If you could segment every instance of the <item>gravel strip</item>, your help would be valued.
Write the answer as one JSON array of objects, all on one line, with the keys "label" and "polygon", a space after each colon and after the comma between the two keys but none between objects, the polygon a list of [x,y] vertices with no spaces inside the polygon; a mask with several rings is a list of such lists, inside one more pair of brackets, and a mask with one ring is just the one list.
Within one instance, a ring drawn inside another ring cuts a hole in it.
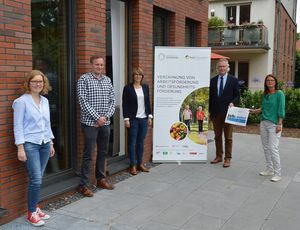
[{"label": "gravel strip", "polygon": [[[67,205],[75,202],[83,198],[85,198],[84,197],[81,192],[76,192],[75,194],[64,197],[62,197],[54,201],[49,203],[42,208],[42,210],[50,212],[53,212],[58,209]],[[114,177],[107,179],[107,182],[111,184],[115,184],[127,179],[133,176],[127,171],[126,171]],[[95,193],[103,189],[100,188],[97,188],[96,185],[94,185],[90,187],[90,188],[93,193]],[[149,169],[158,165],[160,164],[154,163],[147,163],[149,164],[145,164],[145,167]],[[138,173],[142,173],[138,170],[137,171]]]}]

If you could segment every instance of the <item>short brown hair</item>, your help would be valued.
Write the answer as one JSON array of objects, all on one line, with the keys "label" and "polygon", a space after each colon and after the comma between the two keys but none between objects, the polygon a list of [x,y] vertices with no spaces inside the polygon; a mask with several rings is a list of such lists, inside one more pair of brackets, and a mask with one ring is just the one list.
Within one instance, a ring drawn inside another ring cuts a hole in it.
[{"label": "short brown hair", "polygon": [[93,60],[98,59],[100,58],[104,60],[105,59],[101,56],[99,55],[93,55],[90,59],[90,63],[93,64]]},{"label": "short brown hair", "polygon": [[131,78],[131,82],[134,83],[134,75],[138,74],[142,75],[142,78],[140,84],[143,85],[144,79],[144,74],[143,70],[137,67],[138,68],[136,68],[132,71]]},{"label": "short brown hair", "polygon": [[31,91],[29,86],[30,82],[35,76],[40,75],[42,76],[44,84],[43,83],[43,88],[40,94],[45,95],[43,94],[48,94],[48,90],[49,91],[52,89],[47,78],[41,71],[37,70],[30,70],[32,71],[28,72],[22,83],[21,88],[23,92],[23,93],[30,94]]}]

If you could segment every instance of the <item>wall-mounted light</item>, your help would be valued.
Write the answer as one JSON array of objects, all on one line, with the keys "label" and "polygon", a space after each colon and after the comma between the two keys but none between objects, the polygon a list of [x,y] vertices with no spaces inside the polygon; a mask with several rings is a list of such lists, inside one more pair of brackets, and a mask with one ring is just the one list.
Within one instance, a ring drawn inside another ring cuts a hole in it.
[{"label": "wall-mounted light", "polygon": [[215,10],[213,8],[211,11],[211,15],[213,18],[215,14]]}]

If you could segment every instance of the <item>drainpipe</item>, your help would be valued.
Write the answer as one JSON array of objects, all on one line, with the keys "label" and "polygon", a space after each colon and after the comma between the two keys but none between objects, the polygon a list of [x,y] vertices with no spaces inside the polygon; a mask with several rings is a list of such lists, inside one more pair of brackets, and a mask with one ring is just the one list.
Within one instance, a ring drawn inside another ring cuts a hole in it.
[{"label": "drainpipe", "polygon": [[278,52],[279,46],[279,38],[280,22],[281,6],[281,0],[276,0],[276,4],[277,3],[279,4],[278,9],[277,23],[276,36],[276,57],[275,72],[275,76],[278,77],[277,75],[278,73],[278,60],[279,50]]}]

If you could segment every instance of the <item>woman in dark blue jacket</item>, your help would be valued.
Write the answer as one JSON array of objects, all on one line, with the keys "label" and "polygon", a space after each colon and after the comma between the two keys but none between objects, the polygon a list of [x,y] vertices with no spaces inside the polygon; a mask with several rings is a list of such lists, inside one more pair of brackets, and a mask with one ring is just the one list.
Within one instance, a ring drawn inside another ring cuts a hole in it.
[{"label": "woman in dark blue jacket", "polygon": [[[135,68],[132,72],[131,77],[132,82],[124,87],[123,92],[122,100],[123,114],[125,125],[128,130],[128,149],[131,166],[130,170],[131,174],[136,175],[138,169],[144,172],[149,172],[149,170],[142,165],[143,160],[144,144],[148,128],[148,126],[152,126],[152,118],[150,102],[149,91],[149,85],[143,84],[144,80],[144,75],[143,71],[139,68]],[[136,164],[136,157],[137,155],[137,167]]]}]

